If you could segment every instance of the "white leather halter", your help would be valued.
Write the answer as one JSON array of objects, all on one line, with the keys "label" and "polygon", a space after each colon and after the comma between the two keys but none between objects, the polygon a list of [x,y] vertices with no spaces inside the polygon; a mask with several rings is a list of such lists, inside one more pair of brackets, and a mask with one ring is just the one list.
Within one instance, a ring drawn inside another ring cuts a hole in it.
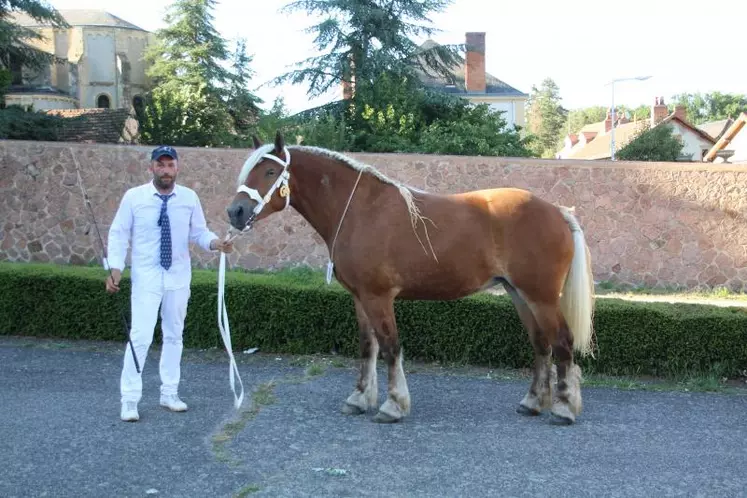
[{"label": "white leather halter", "polygon": [[286,202],[286,208],[288,207],[290,200],[289,179],[290,173],[288,169],[290,162],[290,154],[287,148],[283,148],[286,159],[285,162],[276,156],[270,154],[266,154],[261,157],[272,160],[283,166],[283,170],[263,198],[256,189],[252,189],[243,184],[237,188],[237,192],[245,192],[249,197],[257,202],[257,204],[254,209],[254,215],[257,217],[264,207],[270,200],[275,191],[281,187],[281,195],[285,194]]}]

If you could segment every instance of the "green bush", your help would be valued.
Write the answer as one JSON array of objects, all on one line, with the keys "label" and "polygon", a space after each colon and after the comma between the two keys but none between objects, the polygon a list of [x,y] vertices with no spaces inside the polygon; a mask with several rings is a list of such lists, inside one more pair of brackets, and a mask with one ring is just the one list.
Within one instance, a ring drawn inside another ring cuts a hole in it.
[{"label": "green bush", "polygon": [[58,141],[60,132],[63,126],[64,118],[42,112],[28,111],[18,106],[10,106],[4,109],[0,109],[0,139],[23,140],[54,141]]},{"label": "green bush", "polygon": [[[596,310],[597,357],[578,360],[586,371],[619,375],[631,374],[664,376],[702,373],[735,376],[747,367],[747,310],[688,304],[644,303],[598,298]],[[325,353],[335,350],[346,356],[358,355],[358,332],[351,296],[335,282],[327,287],[319,273],[306,270],[273,274],[229,271],[226,280],[226,300],[235,350],[256,346],[267,352],[302,354]],[[99,268],[17,263],[0,263],[0,334],[119,341],[124,339],[117,306],[124,305],[129,318],[129,274],[124,274],[121,293],[113,296],[104,292],[105,271]],[[408,359],[465,363],[498,367],[531,367],[532,353],[527,336],[508,297],[480,294],[456,301],[397,301],[395,307],[402,343]],[[217,272],[194,269],[191,300],[185,326],[185,346],[192,348],[223,347],[217,322]],[[157,331],[154,342],[161,340]]]}]

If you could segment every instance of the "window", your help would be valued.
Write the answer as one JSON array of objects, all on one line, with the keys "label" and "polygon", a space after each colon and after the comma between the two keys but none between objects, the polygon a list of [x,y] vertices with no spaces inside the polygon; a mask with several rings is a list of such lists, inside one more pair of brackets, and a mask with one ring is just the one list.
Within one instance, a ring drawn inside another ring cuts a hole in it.
[{"label": "window", "polygon": [[23,70],[22,65],[17,58],[11,55],[10,58],[11,85],[23,85]]},{"label": "window", "polygon": [[110,108],[110,100],[108,96],[104,94],[100,94],[97,98],[96,104],[98,108]]},{"label": "window", "polygon": [[143,96],[137,95],[133,98],[133,106],[136,112],[140,112],[143,110],[144,106],[144,101],[142,97]]}]

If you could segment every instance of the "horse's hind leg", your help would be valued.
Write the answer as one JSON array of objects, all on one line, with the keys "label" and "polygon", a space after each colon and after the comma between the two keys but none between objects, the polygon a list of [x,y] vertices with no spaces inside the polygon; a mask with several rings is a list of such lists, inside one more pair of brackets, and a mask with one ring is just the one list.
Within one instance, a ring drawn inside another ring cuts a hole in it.
[{"label": "horse's hind leg", "polygon": [[361,363],[359,376],[355,390],[347,399],[343,405],[342,412],[349,415],[356,415],[364,413],[369,409],[376,406],[378,399],[377,362],[379,350],[378,342],[373,328],[358,298],[354,298],[356,315],[359,326]]},{"label": "horse's hind leg", "polygon": [[373,421],[387,423],[396,422],[409,415],[411,403],[409,391],[402,364],[402,351],[400,346],[393,304],[394,300],[393,296],[369,296],[361,298],[361,303],[375,333],[382,356],[388,367],[388,394],[387,399],[381,406]]},{"label": "horse's hind leg", "polygon": [[568,425],[575,422],[575,417],[581,412],[582,406],[580,387],[580,368],[573,363],[573,338],[565,320],[556,303],[555,305],[532,305],[533,311],[539,327],[552,339],[552,350],[557,366],[557,384],[552,402],[551,423],[558,425]]},{"label": "horse's hind leg", "polygon": [[534,366],[533,379],[528,392],[521,401],[516,411],[523,415],[538,415],[545,409],[550,408],[552,401],[552,392],[550,383],[551,361],[551,350],[548,337],[542,331],[538,325],[531,310],[525,301],[509,283],[503,282],[504,287],[511,298],[519,316],[526,329],[534,351]]}]

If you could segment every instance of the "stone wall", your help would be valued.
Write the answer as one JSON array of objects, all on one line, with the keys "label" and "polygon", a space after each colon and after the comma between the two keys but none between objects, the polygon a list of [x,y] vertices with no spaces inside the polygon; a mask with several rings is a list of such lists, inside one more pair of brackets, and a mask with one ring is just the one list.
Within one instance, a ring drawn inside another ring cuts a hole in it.
[{"label": "stone wall", "polygon": [[[389,175],[418,188],[436,192],[450,192],[500,186],[524,187],[547,199],[566,206],[575,206],[590,245],[596,281],[695,288],[725,285],[735,290],[747,290],[747,168],[715,165],[605,162],[415,155],[350,154],[360,160],[371,163]],[[76,179],[73,153],[76,157],[104,239],[120,199],[126,188],[148,181],[148,147],[12,141],[0,141],[0,224],[0,259],[15,261],[50,261],[58,263],[91,264],[99,260],[99,246]],[[229,264],[246,268],[270,267],[303,264],[320,267],[326,263],[327,250],[322,241],[295,211],[288,210],[256,226],[251,235],[239,238]],[[180,182],[199,192],[210,228],[222,237],[228,229],[224,210],[234,193],[235,178],[249,150],[180,148]],[[193,248],[195,266],[216,268],[218,257]]]}]

